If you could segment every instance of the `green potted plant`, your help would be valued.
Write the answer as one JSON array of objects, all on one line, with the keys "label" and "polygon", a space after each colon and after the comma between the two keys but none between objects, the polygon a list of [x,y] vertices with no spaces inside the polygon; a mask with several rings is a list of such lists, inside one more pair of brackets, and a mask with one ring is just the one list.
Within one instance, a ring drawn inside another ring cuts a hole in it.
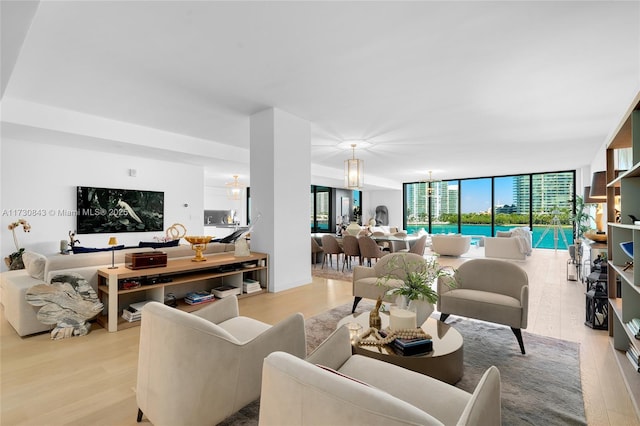
[{"label": "green potted plant", "polygon": [[[396,305],[416,312],[418,325],[424,323],[434,310],[434,305],[438,299],[438,292],[434,289],[435,281],[442,276],[452,276],[453,268],[440,266],[436,257],[430,257],[419,261],[409,260],[402,254],[390,254],[391,258],[386,265],[388,273],[380,277],[377,282],[378,285],[386,285],[390,279],[403,281],[403,285],[395,286],[386,291],[388,295],[396,296]],[[448,281],[451,286],[455,285],[454,279]]]},{"label": "green potted plant", "polygon": [[577,244],[584,234],[586,232],[590,230],[590,220],[594,218],[589,214],[585,203],[583,197],[576,195],[575,214],[573,218],[574,226],[574,233],[575,235],[574,240]]}]

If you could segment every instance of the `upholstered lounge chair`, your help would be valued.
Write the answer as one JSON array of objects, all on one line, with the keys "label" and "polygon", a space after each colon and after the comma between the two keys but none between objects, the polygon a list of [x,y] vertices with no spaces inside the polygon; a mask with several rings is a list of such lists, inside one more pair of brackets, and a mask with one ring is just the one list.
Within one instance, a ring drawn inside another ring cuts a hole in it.
[{"label": "upholstered lounge chair", "polygon": [[507,261],[485,258],[469,260],[461,264],[454,274],[455,284],[452,288],[446,281],[452,279],[447,276],[438,278],[438,290],[439,296],[436,309],[441,312],[440,320],[444,322],[450,314],[457,315],[510,326],[518,341],[522,354],[526,354],[520,329],[527,328],[528,308],[528,277],[525,271],[517,265]]},{"label": "upholstered lounge chair", "polygon": [[[393,287],[397,287],[403,285],[403,280],[405,276],[405,271],[401,269],[390,269],[387,263],[398,256],[402,256],[407,264],[413,264],[417,265],[426,260],[421,256],[416,254],[404,252],[387,254],[376,262],[373,267],[361,266],[354,267],[352,278],[352,289],[354,297],[352,312],[354,312],[358,304],[362,298],[377,300],[377,298],[382,296],[384,301],[394,302],[395,298],[390,296],[386,296],[386,292]],[[379,278],[391,273],[399,279],[393,278],[386,281],[384,285],[378,285]],[[404,262],[396,262],[400,265]]]},{"label": "upholstered lounge chair", "polygon": [[432,242],[431,249],[433,252],[440,255],[457,257],[460,256],[468,251],[470,247],[471,237],[462,235],[442,235],[436,234],[431,237]]},{"label": "upholstered lounge chair", "polygon": [[297,313],[272,326],[250,318],[239,316],[236,296],[230,296],[213,303],[193,313],[188,313],[154,301],[143,307],[140,338],[136,396],[138,407],[138,423],[144,414],[154,426],[167,425],[212,425],[218,423],[259,397],[260,393],[263,359],[273,351],[285,351],[303,359],[306,355],[306,346],[303,315]]},{"label": "upholstered lounge chair", "polygon": [[430,377],[378,360],[351,353],[348,330],[343,326],[337,330],[305,360],[280,352],[271,353],[264,362],[259,421],[259,425],[368,425],[474,425],[495,426],[501,423],[500,373],[495,366],[490,367],[483,375],[472,394]]}]

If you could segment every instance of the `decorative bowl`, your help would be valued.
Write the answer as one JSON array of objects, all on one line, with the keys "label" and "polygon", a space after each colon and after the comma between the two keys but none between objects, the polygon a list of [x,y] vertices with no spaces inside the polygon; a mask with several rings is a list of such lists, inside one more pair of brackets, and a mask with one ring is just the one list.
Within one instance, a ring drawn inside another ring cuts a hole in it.
[{"label": "decorative bowl", "polygon": [[189,242],[192,246],[192,249],[196,252],[195,257],[190,260],[194,261],[206,261],[206,259],[203,255],[203,252],[206,248],[208,243],[212,240],[213,236],[184,236],[185,240]]}]

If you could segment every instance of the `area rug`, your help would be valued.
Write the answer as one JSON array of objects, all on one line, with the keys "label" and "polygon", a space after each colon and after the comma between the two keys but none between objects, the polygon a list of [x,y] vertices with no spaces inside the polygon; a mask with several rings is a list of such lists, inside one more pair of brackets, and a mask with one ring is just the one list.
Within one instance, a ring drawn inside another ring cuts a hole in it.
[{"label": "area rug", "polygon": [[[579,345],[575,343],[523,332],[526,355],[521,354],[516,340],[510,328],[479,321],[459,318],[452,316],[446,321],[464,336],[464,376],[455,386],[472,393],[484,371],[493,364],[500,370],[502,389],[502,425],[586,425],[579,366]],[[350,314],[351,304],[346,304],[305,320],[308,353],[319,345],[335,328],[339,320]],[[256,425],[259,411],[259,401],[255,401],[222,423],[227,426]],[[371,309],[372,305],[361,303],[356,310],[364,312]]]}]

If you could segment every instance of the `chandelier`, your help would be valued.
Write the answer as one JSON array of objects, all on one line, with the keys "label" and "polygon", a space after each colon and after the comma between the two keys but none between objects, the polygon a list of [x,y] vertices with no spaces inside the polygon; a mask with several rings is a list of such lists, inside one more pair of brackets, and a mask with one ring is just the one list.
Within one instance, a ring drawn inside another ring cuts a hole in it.
[{"label": "chandelier", "polygon": [[364,161],[359,159],[355,159],[355,149],[357,145],[355,143],[351,144],[352,152],[352,158],[345,160],[345,187],[352,189],[357,189],[361,188],[364,184]]},{"label": "chandelier", "polygon": [[229,182],[225,184],[227,191],[227,198],[230,200],[240,200],[241,198],[242,192],[245,186],[245,185],[238,181],[238,175],[234,175],[233,178],[234,178],[233,182]]},{"label": "chandelier", "polygon": [[434,180],[432,177],[432,170],[428,171],[429,176],[430,177],[426,180],[422,182],[426,183],[425,188],[427,197],[431,197],[434,195],[435,189],[435,185],[433,184],[440,182],[439,180]]}]

